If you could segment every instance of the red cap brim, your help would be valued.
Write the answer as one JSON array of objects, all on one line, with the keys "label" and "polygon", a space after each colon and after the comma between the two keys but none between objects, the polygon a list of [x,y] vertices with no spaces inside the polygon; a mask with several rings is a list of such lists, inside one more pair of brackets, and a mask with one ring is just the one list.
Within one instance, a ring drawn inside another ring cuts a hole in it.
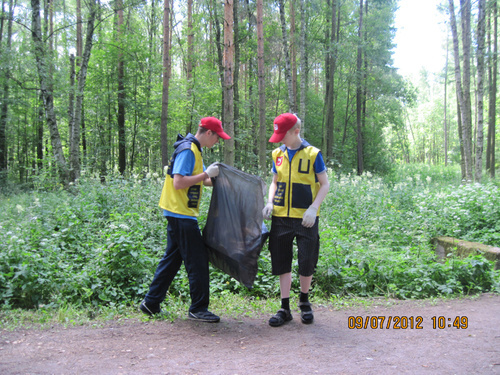
[{"label": "red cap brim", "polygon": [[216,133],[223,139],[226,140],[231,139],[231,137],[223,131],[221,131],[219,132]]},{"label": "red cap brim", "polygon": [[284,137],[285,137],[286,133],[274,133],[269,140],[269,142],[273,143],[277,143],[281,142]]}]

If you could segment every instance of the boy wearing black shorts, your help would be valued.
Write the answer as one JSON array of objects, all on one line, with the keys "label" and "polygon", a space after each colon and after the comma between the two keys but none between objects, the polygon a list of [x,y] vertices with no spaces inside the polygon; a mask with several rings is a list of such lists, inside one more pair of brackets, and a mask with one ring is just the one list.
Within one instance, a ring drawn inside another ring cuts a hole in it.
[{"label": "boy wearing black shorts", "polygon": [[281,298],[281,307],[277,313],[270,318],[269,323],[272,327],[277,327],[292,319],[289,301],[292,277],[291,270],[293,255],[293,242],[295,238],[298,249],[298,260],[300,287],[300,296],[299,305],[302,323],[309,324],[313,322],[314,316],[308,296],[313,274],[317,264],[319,253],[319,233],[318,228],[319,208],[329,189],[329,183],[323,158],[320,150],[311,145],[300,137],[301,121],[297,116],[291,113],[283,113],[274,119],[274,133],[269,142],[277,143],[282,142],[282,146],[274,150],[272,154],[273,162],[272,170],[274,174],[269,190],[268,201],[263,211],[264,218],[272,220],[269,242],[273,275],[279,275]]}]

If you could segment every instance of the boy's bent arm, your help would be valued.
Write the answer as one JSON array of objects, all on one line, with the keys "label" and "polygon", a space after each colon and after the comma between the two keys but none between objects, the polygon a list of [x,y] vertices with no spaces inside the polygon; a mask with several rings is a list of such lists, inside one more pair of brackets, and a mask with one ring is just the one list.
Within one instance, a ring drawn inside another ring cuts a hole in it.
[{"label": "boy's bent arm", "polygon": [[269,188],[268,199],[268,203],[272,203],[273,201],[277,186],[277,174],[274,174],[273,179],[271,183]]},{"label": "boy's bent arm", "polygon": [[[200,182],[203,181],[205,186],[211,186],[211,181],[206,172],[205,172],[200,173],[200,174],[192,176],[185,176],[178,174],[174,174],[173,183],[173,185],[176,190],[183,189],[187,188]],[[206,180],[210,181],[210,185],[208,185],[208,181]]]}]

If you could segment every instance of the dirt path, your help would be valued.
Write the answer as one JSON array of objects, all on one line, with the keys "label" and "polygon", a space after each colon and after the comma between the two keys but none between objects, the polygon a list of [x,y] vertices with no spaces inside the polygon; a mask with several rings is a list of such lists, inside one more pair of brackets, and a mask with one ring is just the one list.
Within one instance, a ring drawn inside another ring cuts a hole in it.
[{"label": "dirt path", "polygon": [[[108,324],[103,328],[79,327],[67,329],[0,331],[0,374],[268,374],[500,374],[500,295],[484,294],[478,298],[437,302],[401,301],[387,307],[374,305],[367,308],[332,310],[324,306],[315,307],[315,324],[302,325],[298,312],[294,312],[294,320],[279,328],[273,328],[267,325],[267,317],[235,319],[222,317],[220,324],[199,323],[179,318],[173,323],[162,321],[141,322],[131,321],[124,324]],[[380,318],[369,319],[367,328],[349,329],[350,316],[362,316],[364,321],[367,316]],[[408,329],[396,329],[394,317],[407,317]],[[457,316],[467,318],[467,328],[463,327],[465,320],[461,319],[462,328],[448,327]],[[384,316],[383,330],[370,328],[371,323],[379,327]],[[433,328],[433,316],[445,318],[435,318],[435,324],[444,328]]]}]

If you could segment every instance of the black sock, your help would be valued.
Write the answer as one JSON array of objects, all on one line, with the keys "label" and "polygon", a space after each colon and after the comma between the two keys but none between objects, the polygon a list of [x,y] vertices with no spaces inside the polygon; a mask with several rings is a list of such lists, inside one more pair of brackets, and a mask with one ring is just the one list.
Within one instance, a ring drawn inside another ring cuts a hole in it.
[{"label": "black sock", "polygon": [[308,293],[306,293],[300,292],[300,302],[308,302]]},{"label": "black sock", "polygon": [[[300,292],[300,296],[299,301],[303,303],[305,303],[309,302],[308,297],[308,293],[306,293]],[[300,307],[301,311],[310,311],[312,310],[310,306],[308,305],[301,305]]]},{"label": "black sock", "polygon": [[289,297],[287,298],[282,298],[281,303],[281,308],[288,310],[290,310],[290,306],[289,299],[290,301]]}]

